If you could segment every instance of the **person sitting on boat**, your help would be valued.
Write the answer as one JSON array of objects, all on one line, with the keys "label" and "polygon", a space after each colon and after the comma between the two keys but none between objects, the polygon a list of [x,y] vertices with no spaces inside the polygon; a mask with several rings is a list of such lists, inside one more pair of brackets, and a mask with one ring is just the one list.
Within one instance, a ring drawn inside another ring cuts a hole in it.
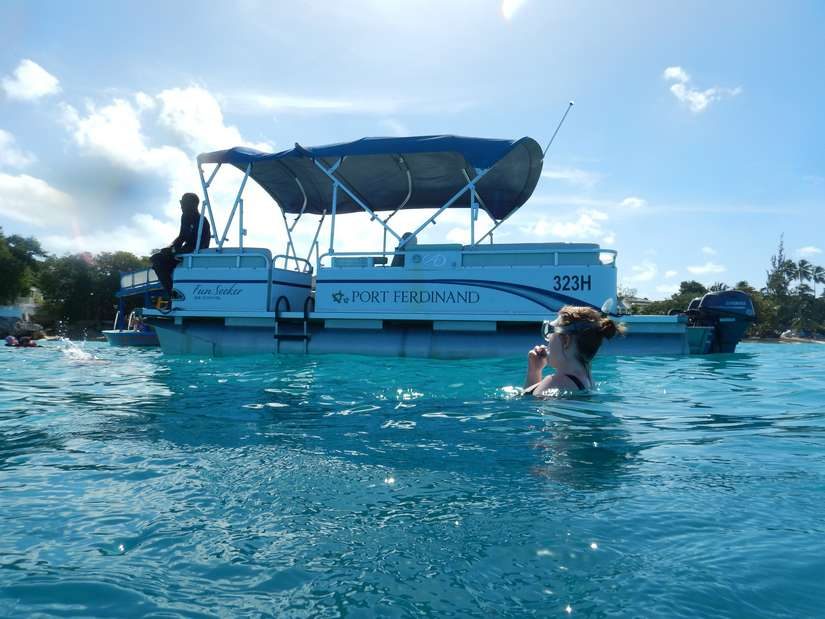
[{"label": "person sitting on boat", "polygon": [[8,347],[15,347],[19,346],[19,344],[17,338],[11,335],[7,335],[5,339],[5,346]]},{"label": "person sitting on boat", "polygon": [[[603,316],[598,310],[588,307],[566,306],[559,310],[557,318],[551,322],[544,322],[543,333],[547,342],[547,346],[536,346],[528,352],[528,366],[524,392],[539,397],[551,390],[582,391],[592,389],[594,385],[591,370],[591,362],[605,339],[610,339],[622,331],[622,327],[610,319]],[[556,371],[542,379],[542,370],[548,365]]]},{"label": "person sitting on boat", "polygon": [[[398,246],[394,249],[395,254],[390,265],[392,267],[403,267],[405,264],[405,257],[404,252],[418,244],[417,243],[417,238],[410,232],[404,232]],[[409,239],[402,247],[400,244]]]},{"label": "person sitting on boat", "polygon": [[211,237],[210,225],[207,219],[198,213],[199,197],[193,193],[184,193],[180,201],[182,214],[179,234],[169,246],[154,254],[150,258],[152,266],[166,292],[171,296],[173,284],[172,275],[173,270],[181,261],[176,255],[195,251],[199,227],[201,229],[200,242],[200,249],[208,248]]}]

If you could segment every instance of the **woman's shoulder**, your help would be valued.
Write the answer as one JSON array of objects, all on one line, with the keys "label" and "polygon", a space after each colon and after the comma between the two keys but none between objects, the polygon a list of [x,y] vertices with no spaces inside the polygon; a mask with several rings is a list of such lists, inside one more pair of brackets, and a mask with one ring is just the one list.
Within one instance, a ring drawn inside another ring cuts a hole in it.
[{"label": "woman's shoulder", "polygon": [[567,374],[554,373],[544,378],[541,382],[525,390],[525,394],[531,394],[537,397],[541,397],[551,390],[570,391],[582,391],[588,389],[588,383],[580,378]]}]

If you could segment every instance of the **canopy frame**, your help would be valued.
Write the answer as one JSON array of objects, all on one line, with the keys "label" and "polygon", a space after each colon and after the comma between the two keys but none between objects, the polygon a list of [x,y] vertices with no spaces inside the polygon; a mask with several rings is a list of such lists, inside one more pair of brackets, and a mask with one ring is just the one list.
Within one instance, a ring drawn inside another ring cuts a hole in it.
[{"label": "canopy frame", "polygon": [[[344,161],[344,157],[340,157],[330,168],[325,167],[323,163],[317,159],[313,159],[314,164],[327,176],[333,181],[332,230],[334,234],[334,228],[337,206],[337,195],[338,189],[342,190],[370,216],[370,221],[377,220],[385,231],[393,235],[397,240],[401,241],[401,236],[392,229],[386,222],[376,215],[376,212],[372,209],[341,179],[336,176],[335,172]],[[330,253],[334,253],[333,245],[334,235],[332,235],[330,241]]]},{"label": "canopy frame", "polygon": [[[404,153],[382,152],[395,159],[404,175],[397,183],[399,198],[406,178],[406,191],[403,198],[393,210],[385,204],[373,205],[338,172],[348,157],[357,157],[366,153],[349,151],[330,153],[336,146],[306,149],[296,144],[294,150],[272,155],[241,149],[206,153],[198,157],[198,169],[204,196],[195,253],[201,252],[200,241],[204,218],[208,216],[219,253],[224,248],[232,223],[237,213],[239,229],[239,247],[243,252],[245,230],[243,226],[244,192],[248,180],[253,174],[256,162],[278,161],[281,177],[285,180],[291,177],[298,189],[289,208],[281,205],[278,197],[265,184],[261,185],[276,202],[280,210],[287,238],[285,254],[285,267],[293,260],[298,270],[302,261],[311,269],[310,260],[314,250],[317,267],[321,267],[317,241],[325,219],[330,214],[329,250],[327,255],[335,255],[335,236],[337,217],[341,208],[341,191],[347,198],[346,211],[340,214],[362,211],[383,228],[383,254],[387,254],[387,242],[390,235],[398,242],[395,251],[403,251],[406,246],[431,224],[435,224],[442,213],[467,195],[469,203],[469,246],[477,246],[488,238],[493,242],[493,232],[521,207],[526,197],[512,198],[520,200],[508,211],[502,212],[500,207],[494,207],[495,213],[503,213],[502,217],[495,217],[477,188],[479,181],[489,173],[503,157],[490,161],[488,165],[471,165],[466,157],[459,170],[463,178],[463,185],[453,184],[457,190],[414,230],[405,239],[389,222],[409,204],[414,194],[414,177]],[[209,190],[217,174],[225,161],[243,171],[243,176],[222,234],[218,234],[215,224],[215,216]],[[305,214],[319,215],[318,206],[308,207],[310,201],[309,188],[313,193],[313,201],[317,199],[319,188],[318,181],[325,177],[331,184],[331,194],[326,194],[330,210],[322,210],[305,261],[298,256],[293,232]],[[308,177],[310,185],[302,182],[300,169],[287,161],[307,160],[324,175],[315,179]],[[486,212],[493,224],[482,236],[478,237],[479,210]],[[207,179],[202,163],[215,163],[215,167]],[[291,223],[287,218],[287,210],[296,214]],[[386,217],[381,217],[378,211],[390,211]],[[533,185],[526,184],[524,191],[532,191]],[[412,149],[411,153],[426,152]],[[534,166],[532,174],[539,175]]]},{"label": "canopy frame", "polygon": [[[317,159],[312,161],[332,182],[332,201],[328,255],[335,255],[335,229],[338,201],[338,192],[342,191],[370,216],[370,221],[377,221],[384,229],[383,253],[387,253],[387,234],[392,235],[398,242],[396,252],[401,250],[430,224],[435,224],[438,217],[461,198],[464,194],[469,192],[470,245],[476,246],[506,219],[494,220],[494,227],[478,240],[475,239],[475,223],[478,219],[480,207],[487,212],[484,201],[475,186],[492,168],[476,169],[474,177],[470,178],[466,171],[462,170],[466,183],[406,238],[402,237],[388,222],[407,205],[413,190],[412,176],[407,168],[408,191],[401,203],[383,219],[335,173],[346,157],[340,157],[329,167]],[[228,232],[237,213],[239,221],[239,248],[243,251],[243,239],[247,231],[243,227],[244,191],[253,169],[253,162],[247,165],[223,232],[219,238],[215,231],[215,219],[208,191],[222,164],[218,163],[207,180],[202,165],[198,166],[204,197],[201,210],[195,253],[201,253],[200,238],[203,226],[204,215],[208,216],[213,231],[211,235],[216,241],[219,252],[228,239]],[[280,209],[287,238],[285,253],[286,263],[293,260],[297,270],[303,260],[298,256],[292,233],[305,212],[307,201],[306,191],[298,178],[294,177],[304,196],[302,209],[290,224],[284,210]],[[327,212],[322,211],[306,260],[307,264],[315,250],[317,267],[320,267],[317,240]]]}]

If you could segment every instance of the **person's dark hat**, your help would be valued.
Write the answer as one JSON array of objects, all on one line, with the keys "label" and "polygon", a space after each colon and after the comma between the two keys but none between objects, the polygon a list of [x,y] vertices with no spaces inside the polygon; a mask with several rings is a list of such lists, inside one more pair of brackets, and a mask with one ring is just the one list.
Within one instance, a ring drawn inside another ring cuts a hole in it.
[{"label": "person's dark hat", "polygon": [[200,202],[199,198],[196,194],[187,192],[183,194],[181,198],[180,203],[183,208],[197,208]]}]

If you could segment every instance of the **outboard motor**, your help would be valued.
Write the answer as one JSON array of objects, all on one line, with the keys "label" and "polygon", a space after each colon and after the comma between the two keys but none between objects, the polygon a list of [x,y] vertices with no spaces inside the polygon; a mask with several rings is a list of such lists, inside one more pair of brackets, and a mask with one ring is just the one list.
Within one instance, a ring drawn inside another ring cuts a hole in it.
[{"label": "outboard motor", "polygon": [[742,291],[734,290],[706,293],[701,299],[695,299],[690,303],[687,313],[690,326],[714,327],[714,335],[709,352],[714,353],[732,353],[750,325],[756,318],[755,310],[750,296]]}]

